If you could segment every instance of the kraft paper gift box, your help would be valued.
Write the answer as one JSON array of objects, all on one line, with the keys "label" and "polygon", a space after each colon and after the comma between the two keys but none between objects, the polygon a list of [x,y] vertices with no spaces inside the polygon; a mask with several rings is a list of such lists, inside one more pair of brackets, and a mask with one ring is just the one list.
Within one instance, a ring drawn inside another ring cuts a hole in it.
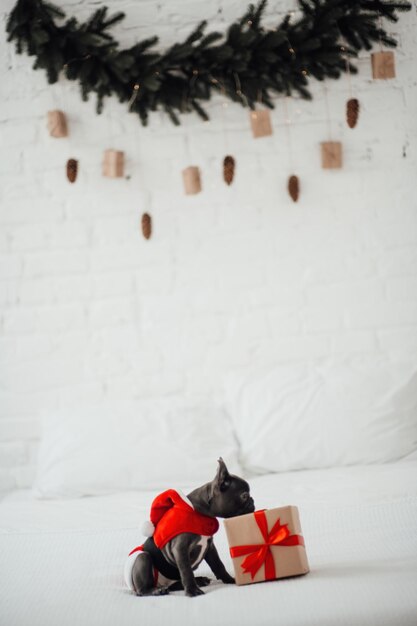
[{"label": "kraft paper gift box", "polygon": [[194,195],[200,192],[202,188],[201,183],[200,171],[198,167],[194,166],[190,166],[186,168],[182,171],[183,178],[184,188],[186,195]]},{"label": "kraft paper gift box", "polygon": [[66,117],[62,111],[58,110],[53,110],[47,112],[47,123],[50,136],[57,138],[68,137],[68,129]]},{"label": "kraft paper gift box", "polygon": [[395,78],[395,59],[393,51],[379,51],[381,52],[371,53],[372,70],[372,74],[374,79],[386,79]]},{"label": "kraft paper gift box", "polygon": [[104,155],[102,166],[102,172],[103,176],[113,178],[124,177],[124,152],[111,149],[106,149]]},{"label": "kraft paper gift box", "polygon": [[224,520],[229,546],[235,572],[236,584],[241,585],[287,577],[305,574],[309,571],[309,567],[297,507],[293,506],[288,506],[261,511]]},{"label": "kraft paper gift box", "polygon": [[328,141],[330,142],[321,142],[321,151],[322,169],[340,169],[342,166],[342,146],[341,142]]},{"label": "kraft paper gift box", "polygon": [[264,109],[258,110],[260,109],[250,112],[250,119],[253,137],[258,138],[272,135],[273,133],[270,114],[269,110]]}]

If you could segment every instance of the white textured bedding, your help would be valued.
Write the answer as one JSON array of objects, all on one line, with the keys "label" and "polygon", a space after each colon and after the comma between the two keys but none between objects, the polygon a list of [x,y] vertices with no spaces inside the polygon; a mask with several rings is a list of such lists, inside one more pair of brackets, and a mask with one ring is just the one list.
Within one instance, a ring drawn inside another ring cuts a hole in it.
[{"label": "white textured bedding", "polygon": [[[224,626],[237,625],[328,626],[417,625],[417,460],[386,465],[309,471],[259,477],[250,480],[257,508],[293,504],[298,505],[312,572],[304,577],[242,587],[234,587],[213,583],[200,598],[188,599],[179,592],[160,598],[136,598],[124,588],[122,576],[125,558],[129,550],[142,541],[137,528],[147,515],[154,493],[146,492],[61,501],[34,501],[28,493],[16,492],[6,497],[0,504],[0,623],[9,626],[88,626],[194,624]],[[216,539],[219,552],[231,571],[225,535],[222,528]]]}]

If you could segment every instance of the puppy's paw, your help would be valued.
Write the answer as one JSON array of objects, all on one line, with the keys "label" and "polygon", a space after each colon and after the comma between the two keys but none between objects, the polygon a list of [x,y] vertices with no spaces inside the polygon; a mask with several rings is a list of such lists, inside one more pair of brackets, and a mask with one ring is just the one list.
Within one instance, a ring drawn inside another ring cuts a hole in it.
[{"label": "puppy's paw", "polygon": [[151,595],[156,596],[168,595],[170,592],[169,588],[167,587],[158,587],[153,590]]},{"label": "puppy's paw", "polygon": [[207,577],[202,576],[199,576],[195,577],[196,582],[199,587],[202,587],[210,585],[211,581],[211,579]]},{"label": "puppy's paw", "polygon": [[189,597],[195,597],[200,595],[204,595],[204,591],[198,587],[196,586],[185,590],[185,595]]},{"label": "puppy's paw", "polygon": [[226,574],[222,579],[222,582],[225,584],[235,584],[235,578],[234,578],[227,573]]}]

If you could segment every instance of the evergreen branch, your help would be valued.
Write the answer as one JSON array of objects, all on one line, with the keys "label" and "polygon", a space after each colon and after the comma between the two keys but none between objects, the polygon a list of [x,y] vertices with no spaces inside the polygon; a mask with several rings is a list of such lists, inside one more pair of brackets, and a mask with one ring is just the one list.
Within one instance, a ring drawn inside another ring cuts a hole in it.
[{"label": "evergreen branch", "polygon": [[354,74],[357,70],[353,60],[361,50],[370,50],[377,41],[394,48],[397,42],[382,26],[382,20],[398,21],[397,13],[411,10],[411,4],[405,1],[373,0],[299,0],[301,15],[295,22],[287,15],[272,29],[263,28],[262,22],[267,0],[261,0],[257,6],[250,5],[244,15],[230,26],[224,34],[216,32],[205,34],[206,22],[200,23],[182,43],[176,43],[163,53],[156,51],[157,37],[151,37],[123,51],[110,32],[111,28],[125,18],[121,11],[109,17],[107,7],[99,8],[82,24],[72,17],[64,21],[65,13],[45,0],[18,0],[7,20],[8,41],[14,41],[17,52],[35,56],[34,69],[45,69],[49,83],[55,83],[63,73],[67,79],[78,81],[83,100],[93,93],[97,96],[97,111],[101,112],[106,97],[114,95],[122,102],[129,102],[129,111],[136,113],[144,125],[148,123],[149,112],[159,110],[165,111],[174,123],[178,125],[180,115],[194,110],[205,121],[208,117],[203,105],[216,93],[244,106],[254,108],[259,101],[271,109],[276,95],[297,93],[301,98],[310,99],[309,82],[313,77],[318,80],[337,79],[348,70]]}]

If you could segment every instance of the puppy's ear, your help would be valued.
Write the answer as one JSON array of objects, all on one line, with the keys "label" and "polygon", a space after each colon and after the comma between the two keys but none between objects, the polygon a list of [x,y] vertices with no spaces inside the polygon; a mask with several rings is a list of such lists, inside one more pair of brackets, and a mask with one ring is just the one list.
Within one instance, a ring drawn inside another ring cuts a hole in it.
[{"label": "puppy's ear", "polygon": [[215,485],[219,490],[223,492],[230,486],[231,478],[229,472],[225,463],[221,457],[218,460],[219,465],[217,471],[216,476],[214,480]]}]

